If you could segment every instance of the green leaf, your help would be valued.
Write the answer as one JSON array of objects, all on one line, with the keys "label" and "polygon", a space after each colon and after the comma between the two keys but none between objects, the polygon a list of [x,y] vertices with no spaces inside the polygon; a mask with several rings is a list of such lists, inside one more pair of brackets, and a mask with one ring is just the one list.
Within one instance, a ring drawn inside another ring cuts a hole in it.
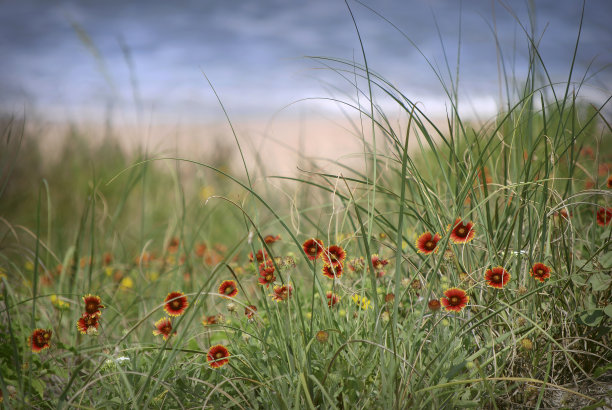
[{"label": "green leaf", "polygon": [[608,304],[604,309],[604,312],[610,317],[612,317],[612,304]]},{"label": "green leaf", "polygon": [[575,274],[571,276],[571,278],[572,282],[577,286],[585,286],[587,283],[587,277],[585,274],[581,274],[575,275]]},{"label": "green leaf", "polygon": [[39,397],[43,397],[45,386],[45,384],[40,380],[36,379],[32,379],[31,384],[32,388],[35,390]]},{"label": "green leaf", "polygon": [[579,313],[576,320],[579,324],[585,325],[593,327],[599,325],[604,317],[604,313],[602,309],[596,309],[594,310],[586,310]]},{"label": "green leaf", "polygon": [[600,272],[591,276],[588,282],[591,284],[593,291],[602,291],[607,289],[612,281],[612,277],[608,274]]},{"label": "green leaf", "polygon": [[594,370],[593,374],[595,378],[597,378],[601,376],[611,370],[612,370],[612,363],[608,363],[608,364],[599,367]]}]

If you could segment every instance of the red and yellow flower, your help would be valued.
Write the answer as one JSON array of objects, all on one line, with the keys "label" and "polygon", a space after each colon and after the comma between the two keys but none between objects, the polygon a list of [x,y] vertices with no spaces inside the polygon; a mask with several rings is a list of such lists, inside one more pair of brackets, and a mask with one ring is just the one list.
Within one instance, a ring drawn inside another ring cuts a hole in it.
[{"label": "red and yellow flower", "polygon": [[50,340],[52,335],[52,331],[38,328],[33,331],[31,335],[28,339],[28,343],[31,348],[32,352],[37,353],[45,349],[50,347]]},{"label": "red and yellow flower", "polygon": [[202,242],[198,243],[197,243],[195,247],[195,252],[198,257],[203,257],[208,249],[206,243]]},{"label": "red and yellow flower", "polygon": [[603,226],[607,226],[612,220],[612,208],[604,208],[602,207],[597,211],[596,216],[596,221],[598,225]]},{"label": "red and yellow flower", "polygon": [[245,307],[245,314],[247,318],[248,319],[252,319],[255,314],[257,311],[257,307],[254,305],[247,305],[249,306]]},{"label": "red and yellow flower", "polygon": [[99,326],[99,320],[98,322],[99,316],[97,315],[91,315],[84,313],[80,319],[79,318],[76,324],[78,329],[81,334],[93,334],[97,333],[97,330]]},{"label": "red and yellow flower", "polygon": [[89,294],[82,297],[85,304],[85,313],[89,315],[97,315],[97,316],[101,315],[100,309],[106,307],[101,304],[101,297]]},{"label": "red and yellow flower", "polygon": [[475,232],[472,221],[466,223],[459,218],[457,218],[454,223],[450,234],[450,238],[453,243],[458,244],[464,244],[469,242],[475,237]]},{"label": "red and yellow flower", "polygon": [[487,285],[491,287],[501,289],[507,284],[510,279],[511,275],[503,267],[499,266],[487,270],[484,275],[485,280],[487,281]]},{"label": "red and yellow flower", "polygon": [[343,266],[342,264],[338,264],[335,266],[327,264],[325,264],[322,269],[322,271],[323,275],[331,279],[338,278],[342,277],[343,270]]},{"label": "red and yellow flower", "polygon": [[213,325],[219,323],[220,321],[218,316],[217,315],[205,316],[207,315],[203,316],[201,323],[205,326]]},{"label": "red and yellow flower", "polygon": [[530,275],[541,282],[543,282],[550,277],[550,274],[551,268],[546,265],[542,263],[535,263],[530,271]]},{"label": "red and yellow flower", "polygon": [[173,316],[178,316],[182,315],[185,311],[189,304],[187,298],[183,293],[179,291],[175,291],[168,294],[165,301],[164,309],[168,315]]},{"label": "red and yellow flower", "polygon": [[326,294],[327,301],[328,305],[330,308],[336,305],[340,301],[340,297],[336,294],[331,291],[327,291]]},{"label": "red and yellow flower", "polygon": [[280,235],[272,236],[274,235],[268,235],[264,237],[264,242],[267,244],[271,244],[280,240],[281,239]]},{"label": "red and yellow flower", "polygon": [[274,286],[273,290],[273,294],[271,296],[274,301],[279,302],[285,301],[289,299],[290,298],[292,294],[293,288],[291,284],[290,284],[280,286],[278,285]]},{"label": "red and yellow flower", "polygon": [[170,318],[165,317],[158,320],[155,324],[156,329],[153,331],[153,335],[157,336],[158,335],[162,335],[164,341],[173,335],[177,333],[176,331],[173,332],[172,322]]},{"label": "red and yellow flower", "polygon": [[253,262],[255,258],[258,262],[262,262],[265,260],[269,259],[269,255],[268,255],[267,251],[260,249],[255,253],[255,257],[254,257],[252,252],[250,252],[249,257],[249,261]]},{"label": "red and yellow flower", "polygon": [[324,249],[324,243],[319,239],[312,238],[305,241],[302,245],[302,247],[308,259],[313,260],[318,259],[321,255]]},{"label": "red and yellow flower", "polygon": [[225,346],[221,345],[215,345],[210,348],[207,355],[207,360],[210,367],[214,368],[218,368],[226,365],[229,361],[230,354],[228,350]]},{"label": "red and yellow flower", "polygon": [[277,279],[274,274],[275,270],[274,262],[269,259],[260,264],[259,267],[260,276],[258,280],[260,284],[264,285],[267,287]]},{"label": "red and yellow flower", "polygon": [[441,305],[440,301],[437,299],[431,299],[428,303],[428,308],[432,311],[437,311],[440,309]]},{"label": "red and yellow flower", "polygon": [[467,304],[469,301],[469,297],[465,291],[461,289],[457,288],[450,288],[444,292],[445,297],[442,297],[440,300],[441,305],[447,310],[450,311],[460,312]]},{"label": "red and yellow flower", "polygon": [[218,289],[218,292],[226,298],[231,298],[237,295],[238,293],[238,288],[236,282],[233,280],[224,280],[220,285]]},{"label": "red and yellow flower", "polygon": [[169,253],[175,253],[178,251],[180,243],[180,240],[176,237],[172,237],[174,238],[171,238],[167,246],[167,249]]},{"label": "red and yellow flower", "polygon": [[343,248],[337,245],[332,245],[324,250],[322,254],[322,258],[325,263],[334,267],[342,264],[346,257],[346,253]]},{"label": "red and yellow flower", "polygon": [[427,255],[432,253],[437,253],[438,249],[437,244],[441,237],[437,232],[434,237],[430,232],[425,232],[417,238],[415,245],[416,245],[418,253],[422,253]]},{"label": "red and yellow flower", "polygon": [[374,268],[376,271],[380,271],[384,269],[384,267],[388,264],[388,260],[380,258],[378,254],[373,254],[372,257],[372,264]]}]

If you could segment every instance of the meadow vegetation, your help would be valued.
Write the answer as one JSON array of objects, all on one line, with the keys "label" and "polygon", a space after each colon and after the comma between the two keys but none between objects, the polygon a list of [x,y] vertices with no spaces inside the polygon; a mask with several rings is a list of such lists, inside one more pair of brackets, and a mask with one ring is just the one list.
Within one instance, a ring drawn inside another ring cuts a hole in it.
[{"label": "meadow vegetation", "polygon": [[[262,177],[259,171],[215,160],[214,153],[198,161],[149,152],[125,153],[111,137],[92,149],[85,131],[73,131],[56,160],[44,161],[45,151],[24,129],[23,119],[9,117],[3,120],[0,177],[0,384],[4,406],[19,408],[458,408],[526,408],[603,406],[611,388],[612,182],[612,131],[605,115],[607,101],[598,107],[578,98],[582,83],[569,61],[567,83],[553,85],[537,52],[535,33],[525,32],[531,59],[523,81],[505,79],[509,97],[496,117],[476,125],[458,116],[457,77],[445,82],[450,110],[447,127],[439,130],[416,103],[368,67],[352,61],[317,58],[312,59],[352,84],[360,98],[341,100],[375,136],[363,141],[363,167],[329,175],[314,162],[299,177]],[[378,99],[392,100],[405,113],[400,126],[381,110]],[[418,149],[408,150],[410,141],[417,139]]]}]

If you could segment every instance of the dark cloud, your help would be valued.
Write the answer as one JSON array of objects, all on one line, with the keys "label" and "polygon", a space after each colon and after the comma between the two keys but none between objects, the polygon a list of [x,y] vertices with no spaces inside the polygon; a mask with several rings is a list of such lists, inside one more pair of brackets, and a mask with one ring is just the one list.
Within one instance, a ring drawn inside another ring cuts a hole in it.
[{"label": "dark cloud", "polygon": [[[297,98],[323,95],[325,88],[316,80],[329,78],[307,69],[318,65],[300,57],[308,55],[331,56],[361,61],[361,53],[351,18],[343,1],[317,0],[294,2],[284,0],[182,1],[75,1],[24,0],[3,3],[0,13],[0,104],[5,108],[27,101],[35,103],[43,112],[46,107],[71,107],[67,112],[77,112],[79,106],[104,107],[110,100],[119,105],[132,103],[132,93],[129,70],[118,39],[127,45],[132,58],[143,104],[163,110],[201,113],[216,105],[202,76],[203,69],[233,109],[240,114],[268,113]],[[497,60],[492,31],[493,13],[491,0],[458,1],[454,0],[381,0],[368,2],[395,24],[413,41],[443,75],[447,77],[445,58],[451,63],[453,76],[458,47],[459,19],[461,15],[461,80],[472,96],[486,97],[497,93]],[[411,43],[389,25],[358,3],[350,2],[359,26],[371,67],[417,99],[425,95],[442,95],[442,89],[432,69]],[[544,32],[539,48],[552,75],[560,80],[567,74],[577,33],[580,6],[577,1],[536,1],[537,34]],[[607,0],[588,0],[578,59],[579,67],[583,71],[593,57],[598,56],[595,67],[602,67],[612,62],[612,35],[608,24],[612,15],[612,3]],[[496,28],[507,64],[521,74],[528,56],[525,35],[513,16],[497,1],[495,5]],[[97,61],[76,33],[74,23],[85,31],[101,54],[103,62]],[[523,24],[530,25],[525,2],[508,1]],[[600,75],[600,85],[611,79],[609,70]],[[108,71],[113,87],[102,74],[103,68]]]}]

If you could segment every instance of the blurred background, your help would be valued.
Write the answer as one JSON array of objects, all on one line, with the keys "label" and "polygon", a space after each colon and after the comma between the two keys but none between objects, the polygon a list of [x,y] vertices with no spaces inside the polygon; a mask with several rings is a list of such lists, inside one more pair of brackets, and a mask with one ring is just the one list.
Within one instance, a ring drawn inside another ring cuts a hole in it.
[{"label": "blurred background", "polygon": [[[359,42],[347,5],[342,1],[231,0],[125,1],[20,0],[0,2],[0,113],[26,117],[38,126],[40,144],[54,145],[66,132],[66,126],[80,126],[94,141],[111,132],[121,136],[121,144],[127,147],[148,145],[152,150],[210,148],[213,140],[234,142],[223,112],[203,73],[209,76],[241,138],[256,151],[280,149],[279,141],[308,154],[342,154],[360,150],[346,117],[356,118],[355,113],[326,98],[355,99],[356,93],[350,73],[345,79],[308,56],[324,56],[364,62]],[[464,117],[484,121],[493,117],[506,97],[518,90],[507,90],[499,78],[525,78],[529,57],[525,30],[534,31],[541,55],[552,81],[567,81],[583,4],[574,0],[507,1],[485,0],[367,0],[362,3],[348,1],[360,31],[369,66],[414,101],[433,119],[444,119],[450,109],[445,91],[452,88],[450,77],[456,78],[459,59],[460,111]],[[612,3],[608,0],[587,0],[573,81],[588,80],[580,91],[583,98],[600,103],[610,96],[612,49]],[[390,117],[400,110],[390,102],[379,101]],[[294,157],[288,157],[287,169],[295,168]],[[310,141],[300,147],[299,139]],[[388,19],[397,29],[375,13]],[[497,54],[496,39],[502,54]]]}]

